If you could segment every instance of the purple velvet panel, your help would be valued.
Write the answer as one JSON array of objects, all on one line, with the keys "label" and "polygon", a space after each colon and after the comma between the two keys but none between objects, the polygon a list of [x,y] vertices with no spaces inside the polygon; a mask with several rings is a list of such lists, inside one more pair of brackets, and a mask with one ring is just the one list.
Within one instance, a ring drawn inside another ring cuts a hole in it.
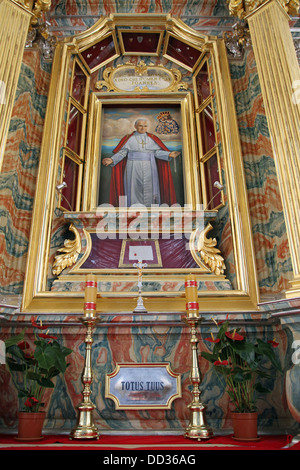
[{"label": "purple velvet panel", "polygon": [[[122,239],[106,239],[102,240],[97,237],[97,234],[93,233],[91,234],[92,248],[89,256],[80,268],[85,269],[115,269],[119,267],[119,261],[122,254]],[[197,265],[192,257],[188,248],[188,240],[184,238],[180,239],[158,239],[159,248],[162,264],[162,268],[197,268]],[[150,244],[154,247],[154,240],[128,240],[122,261],[123,260],[124,267],[130,267],[131,264],[135,262],[128,259],[128,243],[136,246],[144,244]],[[156,250],[153,248],[154,256],[153,261],[146,260],[149,268],[153,265],[156,267],[158,260]]]}]

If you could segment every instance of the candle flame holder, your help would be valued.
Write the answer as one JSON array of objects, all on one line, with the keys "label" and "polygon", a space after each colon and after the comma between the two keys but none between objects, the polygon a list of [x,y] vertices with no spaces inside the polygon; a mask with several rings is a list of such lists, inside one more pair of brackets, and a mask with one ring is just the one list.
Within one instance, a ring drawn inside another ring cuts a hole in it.
[{"label": "candle flame holder", "polygon": [[86,329],[85,343],[86,345],[85,358],[85,362],[82,374],[82,382],[84,386],[82,394],[83,394],[83,400],[78,407],[78,413],[77,424],[70,434],[70,439],[99,439],[99,432],[93,421],[93,412],[96,406],[90,401],[91,391],[91,386],[93,379],[93,375],[91,361],[91,352],[93,341],[93,330],[99,319],[92,310],[89,312],[85,312],[85,316],[81,318],[81,322],[85,325]]},{"label": "candle flame holder", "polygon": [[199,386],[201,382],[200,370],[198,360],[198,350],[197,327],[202,320],[196,312],[192,312],[194,313],[184,318],[184,322],[189,326],[191,336],[190,341],[192,352],[192,364],[190,376],[190,379],[193,386],[192,394],[193,398],[191,403],[187,406],[190,410],[190,419],[189,424],[185,431],[185,437],[200,440],[213,438],[213,433],[206,423],[205,411],[206,407],[200,400],[200,396],[201,394]]}]

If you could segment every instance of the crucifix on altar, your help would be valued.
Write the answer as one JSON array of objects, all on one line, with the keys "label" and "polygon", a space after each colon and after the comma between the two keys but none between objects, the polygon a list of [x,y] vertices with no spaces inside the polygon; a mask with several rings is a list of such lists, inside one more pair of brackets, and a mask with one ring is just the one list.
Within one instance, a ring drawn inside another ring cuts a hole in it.
[{"label": "crucifix on altar", "polygon": [[138,280],[137,284],[139,293],[136,307],[133,312],[136,313],[148,313],[144,305],[142,295],[142,279],[143,269],[149,265],[146,263],[142,263],[143,259],[153,260],[153,254],[151,246],[135,246],[130,248],[129,253],[129,258],[133,259],[137,259],[138,261],[137,263],[133,263],[133,267],[137,268],[138,272]]}]

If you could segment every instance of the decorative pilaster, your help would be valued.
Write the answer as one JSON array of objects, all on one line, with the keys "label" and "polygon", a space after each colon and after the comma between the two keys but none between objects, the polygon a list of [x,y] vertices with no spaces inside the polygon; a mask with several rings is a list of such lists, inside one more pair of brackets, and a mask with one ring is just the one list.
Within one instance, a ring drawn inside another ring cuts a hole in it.
[{"label": "decorative pilaster", "polygon": [[51,0],[0,0],[0,98],[0,173],[1,170],[8,132],[15,96],[26,40],[30,24],[35,24],[42,13],[50,8]]},{"label": "decorative pilaster", "polygon": [[230,2],[230,11],[236,15],[247,20],[256,61],[269,128],[283,207],[293,268],[294,278],[291,282],[291,287],[286,293],[287,298],[300,296],[300,184],[300,98],[295,87],[299,89],[300,79],[300,71],[289,25],[289,14],[297,14],[299,7],[299,0],[269,0],[264,3],[254,0],[246,2]]},{"label": "decorative pilaster", "polygon": [[21,66],[25,43],[32,15],[30,6],[26,7],[12,0],[0,0],[0,55],[1,59],[0,64],[0,172],[1,170],[6,142],[16,90]]}]

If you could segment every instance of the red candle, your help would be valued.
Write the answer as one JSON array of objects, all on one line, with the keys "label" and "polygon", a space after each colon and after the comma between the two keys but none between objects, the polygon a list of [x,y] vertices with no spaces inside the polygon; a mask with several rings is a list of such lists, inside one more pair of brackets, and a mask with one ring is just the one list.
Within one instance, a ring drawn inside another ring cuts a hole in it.
[{"label": "red candle", "polygon": [[84,315],[90,317],[92,317],[96,315],[96,311],[97,289],[97,277],[94,275],[89,274],[86,278],[85,289],[84,311]]},{"label": "red candle", "polygon": [[190,317],[197,317],[198,315],[199,306],[198,301],[198,284],[195,276],[191,274],[186,277],[185,282],[186,304],[186,308],[187,316]]}]

